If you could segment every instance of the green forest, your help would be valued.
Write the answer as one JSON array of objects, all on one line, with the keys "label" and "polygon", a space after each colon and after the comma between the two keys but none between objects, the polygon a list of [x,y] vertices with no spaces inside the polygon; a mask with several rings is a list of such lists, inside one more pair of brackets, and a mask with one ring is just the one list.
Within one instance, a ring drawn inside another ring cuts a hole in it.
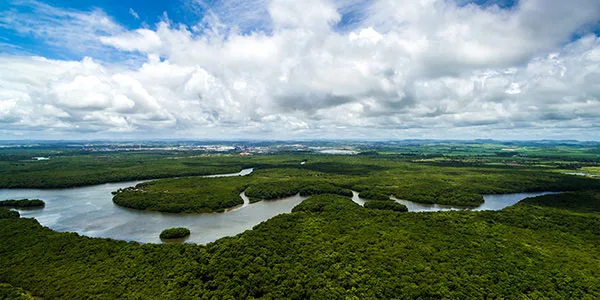
[{"label": "green forest", "polygon": [[46,206],[43,200],[35,199],[22,199],[18,200],[4,200],[0,201],[0,206],[6,207],[25,208],[33,208],[42,207]]},{"label": "green forest", "polygon": [[0,219],[0,246],[0,281],[48,299],[253,299],[374,299],[391,298],[414,299],[505,298],[598,299],[600,294],[600,192],[574,192],[528,199],[504,210],[483,212],[457,211],[430,213],[399,212],[361,208],[347,197],[329,194],[311,197],[296,207],[292,213],[275,217],[238,236],[225,238],[204,246],[185,244],[155,245],[84,237],[71,233],[58,233],[40,226],[34,219]]},{"label": "green forest", "polygon": [[190,235],[190,230],[186,228],[178,227],[176,228],[172,228],[166,229],[161,232],[160,237],[162,239],[177,239],[186,237]]},{"label": "green forest", "polygon": [[[193,177],[163,179],[142,183],[136,186],[115,191],[113,200],[115,204],[129,208],[167,212],[185,212],[189,213],[220,212],[243,204],[240,193],[245,192],[252,202],[278,199],[295,195],[308,196],[322,194],[334,194],[351,197],[353,190],[360,192],[360,197],[370,200],[389,200],[390,196],[415,202],[431,204],[435,203],[467,207],[476,207],[482,204],[484,200],[482,195],[489,194],[543,191],[573,191],[585,189],[600,189],[600,181],[578,176],[566,175],[541,168],[521,167],[509,168],[489,166],[470,167],[426,164],[388,158],[372,157],[330,157],[318,156],[300,160],[296,156],[259,156],[244,163],[256,162],[255,171],[248,176],[215,178]],[[301,165],[301,161],[307,162]]]},{"label": "green forest", "polygon": [[[242,191],[253,202],[277,199],[298,194],[308,198],[293,208],[291,213],[278,215],[238,235],[222,238],[206,245],[184,244],[143,244],[53,231],[7,207],[0,208],[0,299],[211,299],[600,299],[600,180],[589,177],[562,174],[573,168],[596,169],[600,163],[595,152],[557,148],[514,146],[523,156],[498,155],[500,146],[434,145],[418,153],[413,146],[374,148],[362,155],[338,156],[303,153],[282,153],[265,155],[205,154],[178,151],[136,152],[57,153],[48,161],[30,161],[25,158],[35,155],[50,155],[42,150],[0,150],[0,188],[50,188],[79,186],[118,181],[157,179],[113,192],[113,202],[121,207],[175,213],[221,213],[243,204]],[[530,198],[499,211],[481,211],[407,212],[406,206],[389,200],[390,196],[415,202],[445,204],[470,208],[484,203],[483,194],[552,191],[561,193]],[[243,168],[255,168],[249,176],[206,178],[200,175],[240,172]],[[352,191],[356,191],[366,202],[363,208],[352,201]]]},{"label": "green forest", "polygon": [[31,294],[24,290],[20,288],[14,287],[10,285],[0,283],[0,299],[3,300],[31,300],[35,299]]}]

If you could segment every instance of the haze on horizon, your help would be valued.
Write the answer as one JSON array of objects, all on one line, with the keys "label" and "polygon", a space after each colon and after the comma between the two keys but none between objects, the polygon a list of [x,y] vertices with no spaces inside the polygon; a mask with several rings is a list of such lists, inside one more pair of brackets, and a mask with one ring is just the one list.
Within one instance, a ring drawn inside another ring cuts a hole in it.
[{"label": "haze on horizon", "polygon": [[7,0],[0,5],[0,140],[33,139],[149,139],[153,138],[244,139],[390,139],[561,139],[600,140],[600,0],[408,0],[404,1],[384,0],[210,0],[146,1],[137,0],[69,1]]}]

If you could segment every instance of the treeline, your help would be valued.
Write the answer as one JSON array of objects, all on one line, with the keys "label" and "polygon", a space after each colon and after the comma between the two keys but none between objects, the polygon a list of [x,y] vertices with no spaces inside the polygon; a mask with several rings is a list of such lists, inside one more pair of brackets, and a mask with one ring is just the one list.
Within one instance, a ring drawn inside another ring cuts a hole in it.
[{"label": "treeline", "polygon": [[393,192],[394,197],[420,203],[431,204],[439,204],[457,206],[476,207],[484,203],[484,199],[482,195],[463,188],[445,188],[443,187],[439,188],[435,186],[414,185],[411,188],[402,190],[398,189]]},{"label": "treeline", "polygon": [[[161,189],[160,185],[146,193],[124,193],[116,197],[116,203],[125,207],[173,212],[205,212],[220,211],[240,204],[238,188],[248,187],[247,195],[254,201],[287,197],[299,193],[306,196],[327,193],[350,196],[350,190],[360,191],[362,197],[375,200],[383,200],[391,194],[397,198],[418,202],[474,207],[483,203],[483,194],[492,194],[543,191],[574,191],[586,189],[600,189],[600,181],[591,179],[551,172],[546,168],[502,166],[475,166],[469,167],[441,166],[410,162],[392,155],[364,156],[276,155],[259,155],[246,157],[222,155],[193,157],[175,153],[141,153],[137,154],[119,153],[104,153],[94,155],[60,156],[47,161],[29,162],[0,161],[0,187],[60,187],[86,185],[112,181],[135,180],[163,177],[186,176],[237,172],[246,167],[256,167],[254,179],[249,181],[238,179],[233,190],[227,188],[222,192],[214,191],[198,196],[204,189],[194,190],[193,182],[188,186]],[[215,185],[219,185],[219,180],[214,180]],[[180,178],[181,182],[187,182],[185,178]]]},{"label": "treeline", "polygon": [[242,158],[222,156],[200,157],[187,157],[192,155],[186,152],[184,156],[177,156],[178,152],[168,153],[134,153],[110,152],[84,155],[73,155],[53,157],[46,161],[0,161],[0,188],[64,188],[100,184],[110,182],[119,182],[172,177],[183,176],[192,176],[231,173],[239,172],[245,165]]},{"label": "treeline", "polygon": [[[266,157],[254,161],[261,166],[251,176],[231,178],[184,178],[159,180],[119,192],[114,199],[116,204],[131,208],[172,212],[205,212],[220,211],[241,204],[241,200],[238,195],[243,189],[252,202],[277,199],[299,194],[303,196],[322,194],[334,194],[352,197],[351,190],[359,191],[362,198],[372,200],[388,200],[390,195],[397,198],[421,203],[471,207],[477,207],[484,202],[483,195],[490,194],[549,191],[568,191],[600,189],[600,180],[560,174],[541,169],[505,168],[479,167],[475,168],[431,166],[383,158],[357,157],[312,157],[305,165],[301,165],[298,159],[290,161],[288,156],[270,158]],[[339,169],[333,172],[335,164]],[[277,160],[282,161],[279,166]]]},{"label": "treeline", "polygon": [[6,200],[0,201],[0,206],[6,207],[25,208],[30,208],[43,207],[45,206],[45,202],[41,200],[37,199],[22,199],[18,200]]},{"label": "treeline", "polygon": [[368,201],[364,203],[364,208],[373,209],[383,210],[387,210],[399,212],[407,212],[408,208],[404,205],[396,202],[391,201],[371,200],[373,201]]},{"label": "treeline", "polygon": [[19,218],[20,216],[19,212],[15,211],[0,207],[0,219],[8,219]]},{"label": "treeline", "polygon": [[374,190],[368,190],[366,191],[360,192],[359,196],[364,199],[371,200],[382,200],[380,201],[390,200],[390,198],[389,193],[387,196],[385,192]]},{"label": "treeline", "polygon": [[581,212],[588,213],[600,213],[600,192],[592,191],[582,191],[578,192],[569,192],[557,194],[553,194],[530,198],[525,199],[518,204],[518,206],[542,206]]},{"label": "treeline", "polygon": [[252,184],[246,189],[245,194],[252,199],[257,200],[269,200],[278,199],[291,196],[298,194],[302,196],[308,196],[320,194],[334,194],[352,197],[351,190],[340,187],[328,182],[313,180],[306,180],[301,177],[296,179],[281,181],[277,181],[261,182]]},{"label": "treeline", "polygon": [[461,211],[430,213],[406,213],[362,208],[345,196],[327,195],[313,196],[296,206],[293,213],[277,216],[240,235],[221,239],[205,246],[191,245],[154,245],[83,237],[70,233],[58,233],[42,227],[33,219],[0,219],[0,281],[30,291],[33,295],[49,299],[337,299],[478,299],[486,298],[523,299],[595,299],[600,297],[600,279],[597,267],[600,263],[600,217],[590,211],[599,209],[596,203],[582,212],[578,210],[579,204],[588,205],[591,196],[597,199],[598,192],[570,194],[569,198],[577,201],[557,200],[558,195],[546,196],[537,200],[528,200],[504,211],[475,212]]},{"label": "treeline", "polygon": [[137,186],[118,190],[114,192],[113,202],[121,206],[135,209],[177,213],[184,212],[194,213],[215,212],[222,212],[227,209],[244,203],[239,194],[244,191],[251,202],[279,199],[296,195],[307,196],[322,194],[335,194],[349,197],[353,196],[351,190],[336,185],[326,178],[317,176],[312,172],[303,170],[283,168],[262,169],[249,176],[212,178],[192,177],[159,180],[138,184]]}]

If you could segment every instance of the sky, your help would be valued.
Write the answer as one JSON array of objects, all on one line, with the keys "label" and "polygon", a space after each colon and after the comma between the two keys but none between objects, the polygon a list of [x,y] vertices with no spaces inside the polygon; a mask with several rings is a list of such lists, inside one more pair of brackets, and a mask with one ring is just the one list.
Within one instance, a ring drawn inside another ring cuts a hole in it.
[{"label": "sky", "polygon": [[178,0],[166,1],[116,0],[70,1],[0,0],[0,139],[232,139],[467,139],[486,138],[512,140],[560,139],[600,140],[600,0],[249,0]]}]

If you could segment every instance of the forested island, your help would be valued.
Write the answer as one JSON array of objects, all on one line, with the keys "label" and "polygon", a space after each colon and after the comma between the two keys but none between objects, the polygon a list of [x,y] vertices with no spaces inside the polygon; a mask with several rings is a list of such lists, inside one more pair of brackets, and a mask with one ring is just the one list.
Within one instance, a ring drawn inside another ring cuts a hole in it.
[{"label": "forested island", "polygon": [[369,201],[364,204],[365,209],[366,208],[373,209],[385,210],[389,210],[399,212],[407,212],[408,210],[406,206],[402,204],[390,201],[387,201],[377,200],[375,201]]},{"label": "forested island", "polygon": [[[404,148],[366,149],[365,154],[343,156],[302,153],[276,153],[261,155],[212,154],[204,156],[186,152],[162,153],[74,153],[39,162],[11,160],[18,150],[0,150],[1,177],[15,174],[4,187],[41,187],[76,186],[122,179],[137,180],[160,174],[168,177],[114,191],[113,202],[122,207],[173,213],[223,213],[244,203],[239,194],[244,193],[252,202],[271,201],[297,194],[307,197],[287,213],[269,219],[238,235],[221,238],[205,245],[189,244],[142,244],[138,242],[86,237],[75,233],[56,232],[33,219],[20,217],[19,212],[0,207],[0,297],[38,297],[49,299],[416,299],[546,298],[555,299],[600,299],[600,181],[594,177],[564,174],[581,170],[593,174],[600,164],[600,148],[559,148],[560,156],[552,155],[554,150],[538,150],[539,155],[509,156],[480,148],[479,152],[467,153],[459,143],[460,154],[449,155],[435,147],[423,146],[423,155],[405,152]],[[467,208],[476,207],[484,201],[482,195],[528,191],[552,191],[560,193],[525,199],[517,204],[498,211],[473,211],[468,209],[438,212],[407,212],[406,206],[389,199],[396,198],[421,203],[449,204]],[[198,175],[232,173],[251,167],[255,169],[250,175],[236,177],[206,178]],[[57,159],[64,161],[63,174],[43,180]],[[35,151],[27,150],[27,156],[49,156],[47,148]],[[353,190],[364,199],[364,208],[352,201]],[[124,175],[108,175],[128,165],[133,168]],[[191,233],[186,227],[170,231],[186,236]],[[159,170],[171,163],[175,166],[169,170]]]},{"label": "forested island", "polygon": [[364,299],[389,298],[516,298],[525,297],[594,299],[600,295],[599,259],[600,255],[600,192],[580,192],[529,199],[502,211],[479,212],[463,211],[432,213],[411,213],[361,208],[346,197],[334,195],[313,196],[295,208],[293,213],[278,216],[236,237],[224,238],[205,246],[185,244],[155,245],[84,237],[69,233],[58,233],[42,227],[34,219],[1,219],[0,265],[3,269],[0,280],[48,299],[115,298],[174,299],[249,298],[280,299],[318,298],[341,299],[352,297]]},{"label": "forested island", "polygon": [[25,208],[40,208],[45,206],[45,202],[41,200],[37,199],[21,199],[19,200],[4,200],[0,201],[0,206],[4,207]]},{"label": "forested island", "polygon": [[243,204],[240,193],[244,192],[251,202],[278,199],[295,195],[308,196],[323,194],[334,194],[351,197],[352,190],[359,191],[362,198],[369,200],[389,200],[390,196],[419,203],[452,205],[466,207],[477,207],[484,202],[482,195],[508,193],[544,191],[569,191],[600,188],[600,181],[582,177],[552,172],[542,168],[511,168],[492,166],[456,166],[443,164],[417,163],[393,158],[373,156],[338,157],[317,156],[302,160],[303,156],[276,155],[258,157],[248,160],[256,163],[254,172],[246,176],[217,178],[193,177],[162,179],[144,183],[114,192],[114,204],[133,209],[178,213],[182,212],[189,213],[221,212]]},{"label": "forested island", "polygon": [[179,239],[184,238],[190,235],[191,233],[189,229],[180,227],[176,227],[178,228],[172,228],[166,229],[161,232],[160,237],[162,239]]}]

